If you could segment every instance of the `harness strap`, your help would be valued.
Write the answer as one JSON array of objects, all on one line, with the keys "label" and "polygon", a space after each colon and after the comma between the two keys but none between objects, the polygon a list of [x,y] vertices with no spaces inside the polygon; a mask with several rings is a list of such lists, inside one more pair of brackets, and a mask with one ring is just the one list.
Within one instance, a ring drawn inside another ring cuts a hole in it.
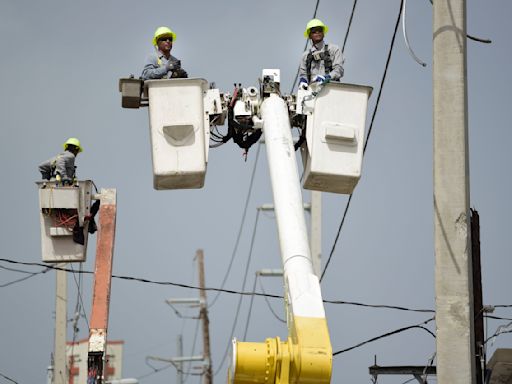
[{"label": "harness strap", "polygon": [[[324,61],[325,73],[326,75],[332,71],[332,60],[330,54],[328,50],[328,44],[325,44],[324,49],[321,53],[315,55],[310,51],[307,56],[306,61],[306,68],[308,81],[311,81],[311,67],[313,60],[318,61]],[[317,56],[317,58],[314,57]]]}]

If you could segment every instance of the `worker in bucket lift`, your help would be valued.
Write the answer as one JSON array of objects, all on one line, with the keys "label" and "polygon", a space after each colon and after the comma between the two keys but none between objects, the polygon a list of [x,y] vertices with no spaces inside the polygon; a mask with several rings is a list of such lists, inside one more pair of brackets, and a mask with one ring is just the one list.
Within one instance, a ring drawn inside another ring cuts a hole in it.
[{"label": "worker in bucket lift", "polygon": [[59,184],[66,185],[70,185],[74,184],[75,178],[75,169],[76,171],[75,162],[76,156],[83,151],[80,141],[76,138],[69,138],[63,145],[64,151],[56,156],[46,161],[39,165],[39,170],[41,173],[43,179],[48,180],[55,179]]},{"label": "worker in bucket lift", "polygon": [[187,72],[181,68],[181,61],[171,55],[173,43],[176,39],[176,34],[170,29],[166,27],[160,27],[156,29],[152,42],[156,52],[148,57],[141,76],[142,80],[177,78],[184,78],[188,77]]},{"label": "worker in bucket lift", "polygon": [[312,19],[307,24],[304,34],[305,37],[311,39],[312,45],[310,49],[303,54],[299,71],[299,89],[306,89],[310,83],[314,82],[321,83],[326,83],[330,81],[339,81],[344,74],[342,53],[339,47],[334,44],[327,44],[324,40],[324,36],[328,31],[328,27],[320,19]]}]

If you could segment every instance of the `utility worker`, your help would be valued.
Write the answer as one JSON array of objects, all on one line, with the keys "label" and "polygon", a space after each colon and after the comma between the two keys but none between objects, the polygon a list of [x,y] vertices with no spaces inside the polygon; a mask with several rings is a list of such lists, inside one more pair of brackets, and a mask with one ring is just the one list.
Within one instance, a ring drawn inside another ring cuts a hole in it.
[{"label": "utility worker", "polygon": [[331,81],[339,81],[343,75],[344,71],[342,66],[343,60],[340,48],[334,44],[328,44],[324,42],[324,35],[328,32],[328,28],[320,19],[312,19],[307,24],[304,34],[305,37],[311,39],[312,45],[310,49],[303,54],[299,70],[299,88],[306,89],[311,82],[318,82],[322,83]]},{"label": "utility worker", "polygon": [[142,80],[155,79],[180,78],[184,78],[188,77],[187,72],[181,68],[181,61],[171,55],[173,43],[176,39],[176,35],[172,30],[167,27],[160,27],[156,29],[152,42],[156,52],[148,57],[141,76]]},{"label": "utility worker", "polygon": [[78,154],[83,151],[80,142],[77,138],[69,138],[63,145],[64,151],[56,156],[46,161],[39,165],[39,170],[41,173],[43,179],[48,180],[55,178],[55,180],[63,185],[73,185],[75,178],[75,159]]}]

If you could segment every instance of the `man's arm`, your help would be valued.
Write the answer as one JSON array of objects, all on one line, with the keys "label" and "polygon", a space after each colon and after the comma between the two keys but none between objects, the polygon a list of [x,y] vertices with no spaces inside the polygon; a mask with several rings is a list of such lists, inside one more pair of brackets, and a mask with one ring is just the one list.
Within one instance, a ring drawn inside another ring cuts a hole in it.
[{"label": "man's arm", "polygon": [[158,58],[154,55],[148,56],[148,58],[142,72],[141,77],[143,80],[154,79],[160,79],[164,77],[167,73],[169,69],[165,66],[158,65]]},{"label": "man's arm", "polygon": [[344,74],[343,63],[343,59],[342,54],[340,48],[336,46],[334,47],[333,48],[330,44],[328,48],[329,49],[329,53],[332,58],[332,69],[330,73],[329,74],[332,80],[337,81],[338,81],[342,78]]},{"label": "man's arm", "polygon": [[67,151],[57,156],[55,166],[55,173],[61,177],[63,184],[71,183],[73,178],[74,174],[75,155],[68,151]]}]

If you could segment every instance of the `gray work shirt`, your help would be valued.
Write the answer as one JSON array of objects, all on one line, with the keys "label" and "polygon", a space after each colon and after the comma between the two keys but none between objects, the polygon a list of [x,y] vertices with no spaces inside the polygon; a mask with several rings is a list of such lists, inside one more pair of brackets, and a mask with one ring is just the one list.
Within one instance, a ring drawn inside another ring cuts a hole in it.
[{"label": "gray work shirt", "polygon": [[323,60],[311,61],[311,79],[307,79],[307,58],[309,53],[324,52],[326,43],[322,41],[303,53],[300,65],[299,74],[299,78],[305,78],[309,82],[314,80],[316,75],[322,75],[320,76],[330,75],[332,81],[339,81],[344,74],[342,53],[339,47],[335,44],[327,43],[329,55],[332,61],[332,69],[329,73],[325,73],[325,66]]},{"label": "gray work shirt", "polygon": [[160,50],[155,54],[149,55],[147,59],[141,75],[142,80],[157,79],[164,79],[171,78],[172,74],[172,71],[168,69],[168,64],[171,63],[175,65],[180,61],[175,57],[171,55],[168,60]]},{"label": "gray work shirt", "polygon": [[63,181],[70,181],[74,178],[75,174],[75,160],[76,156],[70,151],[66,151],[44,162],[39,165],[39,169],[44,179],[49,179],[54,176],[58,174],[60,175]]}]

